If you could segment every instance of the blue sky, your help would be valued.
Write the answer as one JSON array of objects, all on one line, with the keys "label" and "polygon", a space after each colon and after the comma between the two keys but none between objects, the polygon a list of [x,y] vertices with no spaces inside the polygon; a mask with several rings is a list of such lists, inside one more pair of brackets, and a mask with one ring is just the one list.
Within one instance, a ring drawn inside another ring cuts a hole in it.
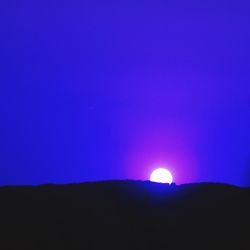
[{"label": "blue sky", "polygon": [[172,171],[176,183],[204,181],[224,182],[239,185],[250,185],[250,111],[249,107],[250,89],[249,59],[250,55],[250,1],[135,1],[53,1],[49,3],[28,2],[22,3],[16,1],[0,3],[0,64],[1,68],[0,81],[0,109],[1,119],[0,142],[0,185],[52,183],[62,183],[111,179],[148,179],[151,172],[156,166],[163,166]]}]

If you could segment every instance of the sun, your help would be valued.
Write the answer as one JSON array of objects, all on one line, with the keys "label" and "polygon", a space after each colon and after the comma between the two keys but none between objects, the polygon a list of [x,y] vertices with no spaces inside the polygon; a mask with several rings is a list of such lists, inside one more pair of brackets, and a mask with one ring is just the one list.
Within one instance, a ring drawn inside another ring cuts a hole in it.
[{"label": "sun", "polygon": [[171,184],[173,181],[173,177],[171,173],[167,169],[163,168],[158,168],[156,169],[152,172],[150,177],[150,181],[155,182],[162,183],[166,183]]}]

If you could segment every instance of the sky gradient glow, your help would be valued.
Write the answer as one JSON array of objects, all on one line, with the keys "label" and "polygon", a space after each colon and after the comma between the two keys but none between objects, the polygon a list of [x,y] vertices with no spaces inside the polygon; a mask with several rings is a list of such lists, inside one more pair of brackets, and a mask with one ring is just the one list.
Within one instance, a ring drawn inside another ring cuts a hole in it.
[{"label": "sky gradient glow", "polygon": [[0,1],[0,67],[0,109],[1,119],[0,142],[0,185],[15,184],[62,183],[108,179],[148,179],[153,169],[162,166],[170,170],[177,184],[181,183],[203,181],[225,182],[240,185],[250,185],[250,4],[249,0],[227,1],[214,0],[206,1],[158,1],[57,1],[40,4],[36,1]]}]

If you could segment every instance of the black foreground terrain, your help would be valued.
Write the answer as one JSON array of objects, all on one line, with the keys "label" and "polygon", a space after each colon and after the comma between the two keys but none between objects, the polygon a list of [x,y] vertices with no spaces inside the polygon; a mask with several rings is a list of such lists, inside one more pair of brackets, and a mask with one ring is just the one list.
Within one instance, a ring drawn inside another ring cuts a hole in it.
[{"label": "black foreground terrain", "polygon": [[153,183],[148,181],[106,181],[89,183],[62,185],[44,185],[33,187],[0,187],[0,250],[60,250],[67,249],[77,250],[106,249],[127,250],[134,249],[138,250],[188,249],[232,249],[237,250],[250,249],[250,188],[241,188],[230,185],[206,183],[181,185],[179,186]]}]

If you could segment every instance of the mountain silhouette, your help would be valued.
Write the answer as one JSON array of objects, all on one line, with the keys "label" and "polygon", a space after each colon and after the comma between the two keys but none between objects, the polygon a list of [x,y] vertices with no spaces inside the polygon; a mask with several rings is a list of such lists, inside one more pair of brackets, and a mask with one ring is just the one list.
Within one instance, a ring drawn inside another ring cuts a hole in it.
[{"label": "mountain silhouette", "polygon": [[0,187],[0,250],[6,250],[53,250],[70,249],[74,250],[87,249],[122,249],[154,249],[159,250],[170,249],[249,249],[250,243],[249,231],[250,221],[250,188],[241,188],[233,185],[213,183],[202,183],[179,185],[160,184],[147,181],[104,181],[75,184],[4,187]]}]

